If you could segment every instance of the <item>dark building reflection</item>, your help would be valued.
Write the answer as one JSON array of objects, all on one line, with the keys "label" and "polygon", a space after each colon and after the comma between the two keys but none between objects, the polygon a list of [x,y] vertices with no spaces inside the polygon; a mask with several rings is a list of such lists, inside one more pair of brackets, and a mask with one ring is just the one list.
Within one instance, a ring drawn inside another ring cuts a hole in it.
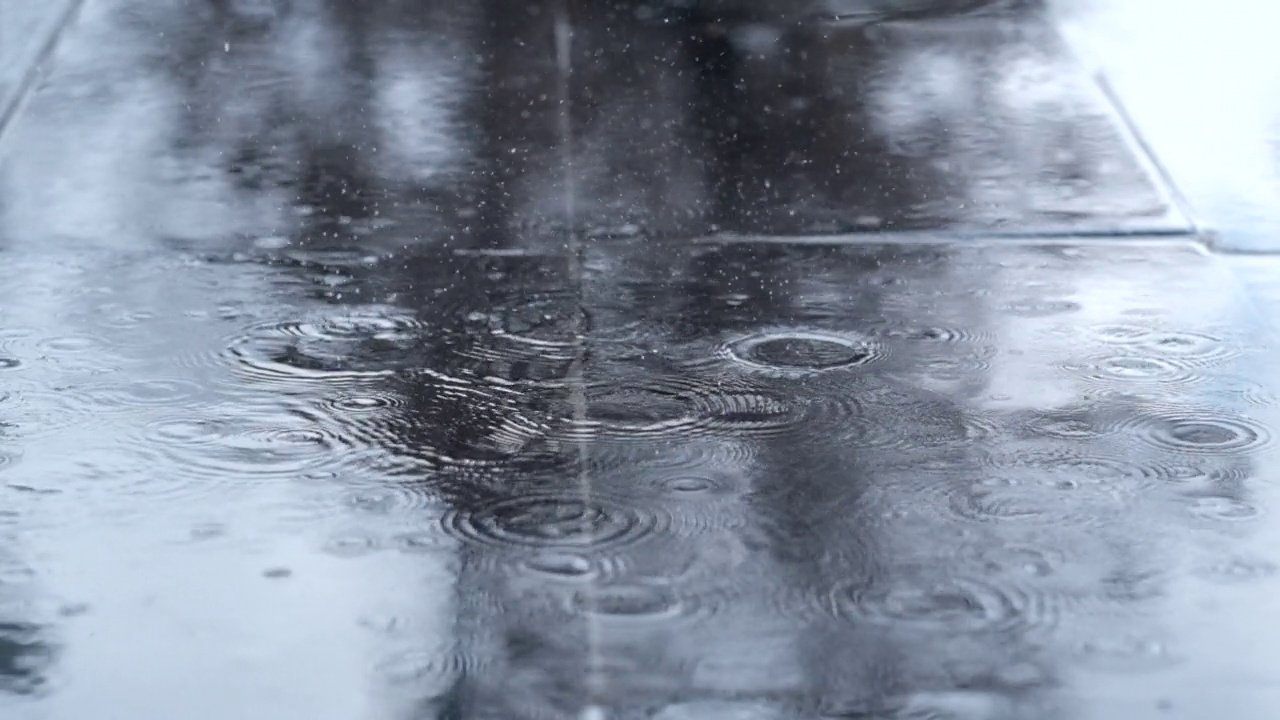
[{"label": "dark building reflection", "polygon": [[[807,248],[694,243],[708,233],[790,235],[905,230],[1085,229],[1165,222],[1167,208],[1120,147],[1104,113],[1040,76],[1061,60],[1042,19],[1021,15],[874,25],[738,23],[630,3],[487,2],[459,10],[440,3],[244,2],[218,0],[175,19],[173,81],[189,109],[175,135],[179,149],[214,145],[243,193],[279,196],[289,209],[284,247],[258,248],[259,257],[314,281],[315,297],[343,306],[384,303],[416,313],[415,335],[387,346],[373,338],[345,363],[390,371],[383,387],[397,407],[358,433],[406,462],[405,482],[423,482],[448,502],[462,542],[455,641],[472,661],[447,693],[423,700],[422,717],[567,717],[601,705],[610,716],[711,717],[744,703],[790,715],[864,717],[982,711],[981,717],[1062,717],[1055,654],[1036,605],[988,576],[993,559],[964,553],[1030,539],[962,511],[989,499],[983,457],[1006,439],[974,425],[972,404],[990,389],[990,345],[952,336],[957,327],[999,337],[989,298],[963,290],[962,253],[922,247]],[[399,114],[432,113],[434,125],[389,126],[379,89],[393,70],[439,94]],[[324,39],[322,71],[282,49],[287,38]],[[1146,575],[1145,556],[1115,552],[1114,588]],[[390,157],[427,132],[439,133],[417,167]],[[1111,397],[1116,414],[1132,413],[1139,401]],[[991,422],[1018,428],[1029,422],[1013,413]],[[303,352],[278,359],[315,371]],[[360,258],[395,249],[374,266]],[[341,274],[341,293],[322,281]]]},{"label": "dark building reflection", "polygon": [[13,554],[17,544],[0,529],[0,539],[6,540],[6,549],[0,552],[0,708],[11,702],[4,695],[23,697],[39,695],[49,684],[51,670],[57,658],[57,648],[52,628],[35,618],[32,604],[35,599],[30,592],[35,573]]}]

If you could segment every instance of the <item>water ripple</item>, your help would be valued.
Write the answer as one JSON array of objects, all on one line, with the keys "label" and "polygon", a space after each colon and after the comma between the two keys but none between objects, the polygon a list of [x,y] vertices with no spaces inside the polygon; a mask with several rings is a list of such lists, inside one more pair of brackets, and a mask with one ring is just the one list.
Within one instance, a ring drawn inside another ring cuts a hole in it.
[{"label": "water ripple", "polygon": [[1212,410],[1175,407],[1154,407],[1125,421],[1121,427],[1141,441],[1157,450],[1185,455],[1206,455],[1222,457],[1250,455],[1269,449],[1273,441],[1273,436],[1269,428],[1246,417]]},{"label": "water ripple", "polygon": [[878,582],[870,584],[850,583],[839,585],[832,591],[830,602],[836,615],[852,622],[860,621],[937,633],[1006,633],[1047,628],[1056,624],[1055,609],[1046,597],[1030,593],[1014,585],[993,585],[986,581],[967,578],[954,578],[927,581],[894,583]]},{"label": "water ripple", "polygon": [[1107,355],[1082,362],[1064,365],[1063,369],[1076,373],[1087,383],[1103,387],[1128,386],[1135,383],[1156,385],[1161,387],[1189,385],[1204,380],[1205,376],[1197,372],[1195,368],[1185,366],[1174,360],[1163,357],[1132,354],[1134,355]]},{"label": "water ripple", "polygon": [[146,426],[138,448],[176,476],[195,480],[219,477],[301,477],[327,464],[339,462],[345,445],[339,437],[313,425],[302,425],[295,422],[276,424],[241,418],[204,418],[170,417],[157,420]]},{"label": "water ripple", "polygon": [[465,543],[507,548],[599,549],[633,544],[663,530],[664,518],[658,514],[620,504],[596,495],[588,497],[566,494],[532,494],[497,501],[475,511],[451,510],[444,519],[445,531]]},{"label": "water ripple", "polygon": [[754,372],[781,377],[796,378],[826,371],[851,368],[874,363],[884,355],[884,347],[868,337],[799,329],[780,329],[750,335],[732,340],[721,347],[718,354],[722,358]]},{"label": "water ripple", "polygon": [[458,650],[441,650],[411,649],[398,652],[379,662],[374,669],[376,675],[386,683],[394,685],[411,685],[418,687],[432,680],[449,682],[468,674],[482,671],[483,667],[476,658]]},{"label": "water ripple", "polygon": [[393,307],[362,306],[346,308],[346,313],[335,307],[310,319],[259,324],[248,328],[230,340],[228,349],[235,368],[250,382],[278,385],[302,381],[338,381],[383,376],[399,370],[413,367],[422,361],[416,349],[427,330],[425,325],[403,310]]},{"label": "water ripple", "polygon": [[573,594],[570,601],[570,610],[577,614],[589,615],[613,625],[620,624],[661,623],[665,626],[694,617],[704,608],[691,597],[684,597],[668,584],[660,582],[616,582],[597,586]]},{"label": "water ripple", "polygon": [[632,442],[710,436],[779,435],[798,430],[807,418],[808,406],[801,401],[735,380],[712,381],[690,376],[659,376],[652,379],[589,384],[582,389],[586,403],[586,418],[576,419],[567,405],[560,412],[562,417],[554,433],[561,439],[579,442],[593,440]]}]

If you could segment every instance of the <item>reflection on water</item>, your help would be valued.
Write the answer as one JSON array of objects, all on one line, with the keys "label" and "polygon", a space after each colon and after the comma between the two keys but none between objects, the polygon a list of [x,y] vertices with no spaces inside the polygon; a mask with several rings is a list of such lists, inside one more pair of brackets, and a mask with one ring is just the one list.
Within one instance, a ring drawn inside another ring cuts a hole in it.
[{"label": "reflection on water", "polygon": [[[2,512],[0,518],[0,538],[5,538],[7,547],[5,552],[0,552],[0,693],[21,697],[38,696],[46,687],[48,670],[55,656],[55,645],[45,618],[32,613],[35,599],[31,590],[36,573],[13,554],[16,544],[12,533],[8,528],[12,524],[10,512]],[[10,491],[25,491],[20,485],[10,485]],[[33,488],[24,492],[35,492]]]},{"label": "reflection on water", "polygon": [[[1237,716],[1266,718],[1276,706],[1271,618],[1277,567],[1268,463],[1276,449],[1268,344],[1219,260],[1184,242],[939,242],[946,233],[1171,232],[1182,223],[1034,13],[877,24],[735,24],[608,3],[471,5],[323,1],[145,4],[116,0],[92,4],[3,150],[0,211],[0,534],[19,571],[0,573],[0,705],[6,717],[77,718],[104,707],[131,717],[1025,718],[1207,716],[1228,677]],[[569,75],[554,54],[557,22],[571,29]],[[815,243],[831,232],[863,233],[862,243]],[[905,242],[880,230],[930,231]]]}]

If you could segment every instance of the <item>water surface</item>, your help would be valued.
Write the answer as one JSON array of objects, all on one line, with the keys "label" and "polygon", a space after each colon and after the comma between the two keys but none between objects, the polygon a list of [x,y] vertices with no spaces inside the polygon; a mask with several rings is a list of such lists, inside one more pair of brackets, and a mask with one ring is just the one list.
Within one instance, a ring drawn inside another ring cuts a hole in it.
[{"label": "water surface", "polygon": [[1235,266],[1206,251],[1101,94],[1080,75],[1039,15],[1014,13],[893,23],[715,27],[597,3],[566,15],[553,5],[314,2],[153,3],[90,1],[0,149],[0,709],[11,718],[562,718],[1269,718],[1280,705],[1277,636],[1276,393],[1270,323]]}]

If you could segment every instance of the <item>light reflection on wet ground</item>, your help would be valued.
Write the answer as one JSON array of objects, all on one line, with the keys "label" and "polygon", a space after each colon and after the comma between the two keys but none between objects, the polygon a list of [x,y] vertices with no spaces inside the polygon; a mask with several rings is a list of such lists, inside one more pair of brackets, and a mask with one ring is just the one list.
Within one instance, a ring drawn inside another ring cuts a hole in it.
[{"label": "light reflection on wet ground", "polygon": [[1276,708],[1277,535],[1270,469],[1278,443],[1264,262],[1234,264],[1179,236],[1189,225],[1099,94],[1081,79],[1034,12],[891,24],[721,27],[681,16],[577,4],[566,22],[554,5],[320,2],[154,3],[91,1],[0,151],[0,704],[5,718],[77,718],[96,713],[143,718],[953,718],[1272,717]]}]

